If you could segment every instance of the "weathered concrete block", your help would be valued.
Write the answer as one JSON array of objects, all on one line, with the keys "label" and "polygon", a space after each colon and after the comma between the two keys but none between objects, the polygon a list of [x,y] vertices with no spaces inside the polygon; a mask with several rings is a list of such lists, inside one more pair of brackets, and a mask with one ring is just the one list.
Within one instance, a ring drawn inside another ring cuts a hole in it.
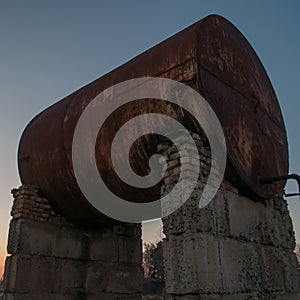
[{"label": "weathered concrete block", "polygon": [[267,247],[261,248],[260,258],[261,268],[261,277],[264,284],[264,290],[271,292],[300,292],[300,272],[297,266],[297,262],[294,253],[272,246]]},{"label": "weathered concrete block", "polygon": [[199,206],[199,202],[203,189],[204,185],[198,183],[196,188],[189,199],[188,199],[184,205],[172,214],[163,219],[164,228],[164,232],[166,235],[183,233],[189,231],[196,231],[214,234],[229,235],[229,224],[227,210],[227,205],[225,199],[221,190],[217,193],[212,201],[205,207],[200,209]]},{"label": "weathered concrete block", "polygon": [[56,258],[55,274],[55,278],[54,287],[55,293],[60,294],[68,294],[70,295],[75,294],[84,295],[84,288],[85,266],[85,262],[78,260],[68,259]]},{"label": "weathered concrete block", "polygon": [[54,256],[64,258],[70,258],[83,260],[89,258],[89,241],[83,228],[75,225],[66,225],[58,228],[57,233],[55,237],[55,242],[53,246]]},{"label": "weathered concrete block", "polygon": [[[18,293],[14,294],[6,294],[4,299],[2,300],[82,300],[86,299],[84,295],[76,294],[68,294],[48,293],[37,293],[31,292],[33,293],[26,294],[22,294]],[[103,299],[99,297],[98,300],[102,299],[101,300]]]},{"label": "weathered concrete block", "polygon": [[201,233],[193,233],[195,234],[177,236],[171,235],[163,242],[165,271],[166,291],[170,294],[196,294],[218,292],[222,292],[223,289],[222,282],[220,261],[218,245],[218,241],[213,236]]},{"label": "weathered concrete block", "polygon": [[[266,200],[266,202],[256,202],[244,197],[228,191],[224,191],[224,197],[228,203],[228,207],[230,230],[230,235],[238,239],[246,241],[260,243],[266,245],[272,245],[277,247],[294,249],[295,245],[294,233],[293,231],[292,222],[288,213],[280,211],[274,208],[273,200]],[[278,198],[277,200],[278,204],[280,201]]]},{"label": "weathered concrete block", "polygon": [[92,261],[87,263],[86,269],[86,273],[85,288],[87,292],[92,294],[101,292],[119,294],[133,294],[138,293],[142,291],[143,283],[143,274],[142,267],[140,266],[133,267],[132,265],[129,269],[127,264],[115,263],[108,263],[96,261]]},{"label": "weathered concrete block", "polygon": [[273,294],[266,295],[258,293],[239,293],[237,294],[218,294],[210,295],[212,294],[200,295],[169,295],[163,300],[299,300],[300,298],[300,294],[285,294],[281,293]]},{"label": "weathered concrete block", "polygon": [[38,255],[71,258],[88,259],[87,239],[82,228],[75,225],[66,226],[60,227],[51,223],[36,221],[28,219],[19,219],[11,221],[10,226],[7,250],[9,254],[21,253],[20,254]]},{"label": "weathered concrete block", "polygon": [[270,241],[270,245],[286,249],[294,250],[296,245],[295,244],[295,237],[291,218],[287,212],[282,212],[275,208],[267,207],[266,212],[266,224],[264,230],[265,235],[267,236],[267,240]]},{"label": "weathered concrete block", "polygon": [[90,244],[89,259],[96,260],[114,262],[129,263],[136,264],[140,265],[142,261],[142,239],[135,239],[125,236],[119,236],[115,234],[100,233],[94,236],[90,240]]},{"label": "weathered concrete block", "polygon": [[[86,298],[85,294],[59,294],[55,293],[55,300],[85,300]],[[101,299],[100,297],[99,299]]]},{"label": "weathered concrete block", "polygon": [[211,295],[205,294],[203,295],[168,295],[163,299],[166,300],[219,300],[223,299],[222,296],[223,295]]},{"label": "weathered concrete block", "polygon": [[5,291],[11,293],[47,292],[49,293],[53,292],[53,284],[55,281],[55,260],[54,258],[24,255],[15,254],[11,256],[7,259],[5,275],[4,286]]},{"label": "weathered concrete block", "polygon": [[[282,257],[285,268],[284,275],[285,273],[285,285],[286,291],[291,292],[299,292],[300,290],[300,271],[298,267],[298,262],[296,257],[294,253],[292,252],[288,253],[287,251],[282,250]],[[300,292],[299,294],[299,300],[300,298]]]},{"label": "weathered concrete block", "polygon": [[263,204],[264,203],[251,201],[246,198],[228,191],[224,191],[224,196],[228,204],[228,215],[230,227],[230,235],[235,238],[242,240],[254,242],[262,242],[263,235],[263,231],[266,221],[266,210]]},{"label": "weathered concrete block", "polygon": [[220,270],[222,274],[222,278],[224,289],[224,291],[231,293],[243,293],[259,291],[262,287],[261,277],[261,273],[258,248],[252,244],[234,240],[232,239],[225,238],[223,239],[219,239],[220,263]]},{"label": "weathered concrete block", "polygon": [[220,299],[225,300],[261,300],[265,299],[264,296],[256,294],[256,293],[244,293],[240,294],[232,294],[222,295]]},{"label": "weathered concrete block", "polygon": [[142,296],[141,294],[133,295],[119,294],[99,293],[100,294],[88,295],[86,296],[85,300],[142,300]]},{"label": "weathered concrete block", "polygon": [[[39,300],[43,299],[48,300],[56,300],[55,295],[50,293],[36,293],[24,294],[16,293],[14,294],[6,294],[3,300]],[[67,298],[63,299],[66,300],[70,300]],[[71,298],[69,299],[71,300]]]},{"label": "weathered concrete block", "polygon": [[276,248],[272,247],[266,247],[261,249],[261,253],[260,255],[262,270],[261,276],[265,290],[269,292],[279,292],[284,291],[285,285],[285,278],[284,273],[285,269],[280,250]]},{"label": "weathered concrete block", "polygon": [[116,226],[109,228],[104,229],[103,231],[104,233],[115,234],[119,236],[125,236],[135,238],[141,238],[142,233],[141,230],[141,224],[131,224],[128,223],[124,224]]},{"label": "weathered concrete block", "polygon": [[28,219],[19,219],[11,221],[10,225],[7,250],[9,254],[14,254],[18,253],[27,254],[41,254],[47,256],[53,255],[54,251],[55,237],[57,233],[57,227],[45,222],[43,223],[35,221]]},{"label": "weathered concrete block", "polygon": [[281,296],[280,295],[276,297],[273,297],[274,300],[299,300],[300,298],[300,293],[289,293]]}]

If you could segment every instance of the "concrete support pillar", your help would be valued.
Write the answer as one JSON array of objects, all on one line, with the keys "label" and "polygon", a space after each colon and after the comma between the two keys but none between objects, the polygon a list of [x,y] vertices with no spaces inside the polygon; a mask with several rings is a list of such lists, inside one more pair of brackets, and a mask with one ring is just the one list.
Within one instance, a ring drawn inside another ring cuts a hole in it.
[{"label": "concrete support pillar", "polygon": [[141,300],[142,296],[143,274],[141,264],[142,245],[141,240],[141,225],[130,225],[116,226],[108,229],[98,230],[78,226],[70,223],[52,209],[47,200],[39,197],[36,187],[23,186],[18,189],[13,190],[14,202],[8,240],[8,251],[10,255],[6,261],[4,280],[4,300],[59,300],[79,299],[100,300]]},{"label": "concrete support pillar", "polygon": [[[213,300],[275,299],[279,300],[300,299],[300,274],[296,257],[294,253],[295,245],[294,233],[286,202],[282,197],[262,201],[241,196],[239,191],[228,182],[224,180],[220,189],[209,205],[199,210],[198,204],[208,173],[210,162],[210,152],[204,136],[194,135],[197,142],[201,166],[199,181],[196,188],[186,203],[174,213],[163,219],[163,227],[166,237],[163,242],[166,288],[167,300],[194,300],[202,299]],[[180,170],[179,157],[174,146],[161,145],[160,150],[167,159],[168,164],[166,181],[162,189],[162,194],[166,194],[175,186]],[[193,165],[193,159],[186,158],[183,162]]]}]

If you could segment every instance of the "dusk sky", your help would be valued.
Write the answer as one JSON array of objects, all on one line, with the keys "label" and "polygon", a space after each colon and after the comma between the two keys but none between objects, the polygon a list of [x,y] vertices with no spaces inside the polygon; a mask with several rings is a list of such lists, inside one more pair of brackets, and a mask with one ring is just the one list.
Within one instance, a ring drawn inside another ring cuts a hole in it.
[{"label": "dusk sky", "polygon": [[[230,20],[247,38],[257,53],[268,73],[279,100],[284,117],[288,137],[290,157],[290,173],[300,173],[300,156],[299,125],[300,101],[297,89],[300,85],[300,21],[299,17],[300,1],[288,1],[140,1],[28,1],[0,1],[0,99],[1,103],[0,132],[1,136],[0,207],[0,277],[3,270],[3,261],[6,255],[6,242],[12,202],[10,190],[20,185],[17,168],[17,149],[20,136],[27,123],[40,111],[69,94],[179,31],[210,14],[219,14]],[[288,200],[298,242],[300,242],[300,200],[295,197]],[[159,222],[145,225],[145,240],[154,240],[159,238]],[[287,192],[296,192],[296,183],[290,183],[287,188]]]}]

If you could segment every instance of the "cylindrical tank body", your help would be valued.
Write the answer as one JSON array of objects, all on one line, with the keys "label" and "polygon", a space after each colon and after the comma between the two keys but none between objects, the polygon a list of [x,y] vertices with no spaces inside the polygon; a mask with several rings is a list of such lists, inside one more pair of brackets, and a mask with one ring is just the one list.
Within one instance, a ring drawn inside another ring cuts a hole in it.
[{"label": "cylindrical tank body", "polygon": [[[102,226],[114,224],[113,220],[105,216],[92,207],[80,191],[75,178],[72,165],[72,143],[74,132],[78,119],[85,108],[99,93],[116,84],[129,79],[148,76],[169,78],[186,84],[200,93],[209,103],[218,117],[223,128],[226,140],[229,162],[226,175],[228,179],[246,193],[263,197],[270,197],[278,193],[282,193],[283,183],[276,183],[269,185],[260,185],[258,181],[259,177],[267,177],[280,175],[288,173],[288,157],[286,133],[279,105],[275,94],[266,72],[256,54],[242,34],[228,21],[219,16],[213,15],[207,17],[145,52],[53,105],[35,117],[26,128],[20,141],[18,157],[19,171],[22,183],[38,186],[41,194],[50,200],[53,206],[69,220],[80,224]],[[150,198],[156,199],[160,188],[138,190],[127,186],[115,174],[109,157],[112,140],[119,127],[133,117],[144,112],[161,112],[168,111],[193,132],[200,129],[191,117],[181,110],[165,102],[145,99],[133,102],[117,110],[105,123],[99,132],[96,149],[99,172],[107,178],[108,185],[132,201],[144,201]],[[146,136],[135,148],[133,168],[141,174],[146,167],[150,152],[155,150],[153,137]]]}]

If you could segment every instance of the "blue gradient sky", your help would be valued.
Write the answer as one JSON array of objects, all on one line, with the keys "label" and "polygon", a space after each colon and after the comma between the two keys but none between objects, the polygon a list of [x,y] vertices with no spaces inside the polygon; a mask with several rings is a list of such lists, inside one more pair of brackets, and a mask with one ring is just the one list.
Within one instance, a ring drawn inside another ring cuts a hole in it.
[{"label": "blue gradient sky", "polygon": [[[299,123],[300,102],[297,89],[300,85],[299,77],[300,63],[300,40],[299,1],[180,1],[28,1],[0,1],[0,87],[1,115],[0,119],[1,151],[0,160],[1,164],[0,179],[0,274],[1,272],[1,257],[4,257],[11,203],[10,189],[20,185],[17,172],[16,155],[19,138],[26,124],[39,112],[46,107],[168,37],[209,14],[216,13],[226,17],[238,27],[256,50],[268,73],[278,96],[285,120],[288,135],[290,151],[290,172],[300,172],[300,158]],[[289,202],[298,241],[300,241],[300,201],[293,197]],[[159,224],[148,223],[146,229],[146,239],[158,238]],[[291,192],[296,191],[296,185],[290,184],[287,189]]]}]

